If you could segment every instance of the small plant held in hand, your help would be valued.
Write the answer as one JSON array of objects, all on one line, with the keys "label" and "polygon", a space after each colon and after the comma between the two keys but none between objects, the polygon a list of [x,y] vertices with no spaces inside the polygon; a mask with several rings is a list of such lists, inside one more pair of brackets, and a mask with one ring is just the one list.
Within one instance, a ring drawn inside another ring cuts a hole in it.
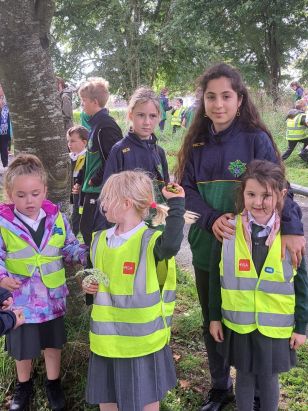
[{"label": "small plant held in hand", "polygon": [[178,194],[180,191],[177,186],[172,183],[168,183],[166,186],[166,190],[173,193]]},{"label": "small plant held in hand", "polygon": [[86,269],[78,271],[75,275],[75,277],[79,277],[83,278],[82,281],[82,285],[87,286],[91,284],[99,284],[101,283],[105,285],[105,287],[109,287],[110,282],[109,278],[106,274],[99,270],[94,268],[90,268],[92,269]]}]

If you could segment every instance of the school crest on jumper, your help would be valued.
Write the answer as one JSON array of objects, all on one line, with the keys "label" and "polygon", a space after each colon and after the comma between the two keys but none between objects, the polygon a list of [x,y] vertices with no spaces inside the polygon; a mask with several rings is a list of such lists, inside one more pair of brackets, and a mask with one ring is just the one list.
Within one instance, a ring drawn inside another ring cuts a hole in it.
[{"label": "school crest on jumper", "polygon": [[244,163],[240,160],[235,160],[234,162],[230,162],[228,169],[234,177],[238,178],[239,177],[245,172],[246,168],[246,163]]}]

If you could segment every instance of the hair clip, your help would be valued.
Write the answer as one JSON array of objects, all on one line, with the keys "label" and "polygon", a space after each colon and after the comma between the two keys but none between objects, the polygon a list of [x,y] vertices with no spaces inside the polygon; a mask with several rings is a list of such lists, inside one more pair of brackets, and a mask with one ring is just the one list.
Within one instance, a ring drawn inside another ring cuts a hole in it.
[{"label": "hair clip", "polygon": [[156,209],[157,207],[157,203],[156,202],[152,202],[151,204],[150,202],[150,208]]}]

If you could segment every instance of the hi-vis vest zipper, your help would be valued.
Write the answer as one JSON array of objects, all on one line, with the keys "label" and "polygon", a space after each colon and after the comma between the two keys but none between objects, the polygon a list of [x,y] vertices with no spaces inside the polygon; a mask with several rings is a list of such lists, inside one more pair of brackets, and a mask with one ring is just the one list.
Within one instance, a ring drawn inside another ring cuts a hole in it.
[{"label": "hi-vis vest zipper", "polygon": [[306,133],[306,131],[307,127],[305,125],[301,125],[300,123],[303,115],[306,115],[302,113],[301,113],[297,115],[292,119],[291,118],[287,119],[287,124],[286,139],[288,140],[299,141],[304,139],[308,137]]},{"label": "hi-vis vest zipper", "polygon": [[39,269],[43,283],[48,288],[55,288],[65,284],[65,271],[63,263],[63,257],[61,251],[65,243],[66,233],[64,222],[60,212],[55,221],[52,234],[44,248],[39,252],[27,242],[12,232],[3,227],[0,228],[0,231],[7,250],[5,262],[5,266],[7,271],[15,275],[19,275],[27,277],[31,277],[34,273],[36,269]]},{"label": "hi-vis vest zipper", "polygon": [[91,351],[102,356],[116,358],[127,358],[143,356],[157,351],[163,348],[170,340],[170,329],[175,303],[176,275],[175,262],[174,258],[162,261],[156,266],[153,251],[156,239],[161,235],[160,231],[148,229],[144,227],[137,231],[127,242],[116,248],[108,248],[106,241],[106,231],[94,233],[91,250],[91,257],[94,267],[105,273],[109,279],[108,284],[99,284],[99,289],[95,297],[91,317],[90,346]]},{"label": "hi-vis vest zipper", "polygon": [[223,321],[227,327],[241,334],[249,333],[256,329],[266,336],[274,338],[290,338],[294,325],[294,310],[295,306],[294,279],[295,272],[289,256],[281,262],[281,238],[279,233],[270,248],[259,277],[254,266],[251,255],[244,237],[241,216],[237,216],[236,221],[236,235],[229,240],[223,240],[222,256],[220,267],[221,293],[222,299],[222,313]]}]

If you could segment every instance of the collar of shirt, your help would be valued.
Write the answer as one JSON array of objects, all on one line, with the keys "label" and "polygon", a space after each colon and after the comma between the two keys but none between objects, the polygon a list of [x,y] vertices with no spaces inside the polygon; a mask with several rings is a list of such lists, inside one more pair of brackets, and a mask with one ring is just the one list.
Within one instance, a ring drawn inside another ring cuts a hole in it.
[{"label": "collar of shirt", "polygon": [[36,232],[41,221],[46,215],[45,211],[41,208],[38,216],[36,220],[34,220],[28,217],[21,213],[15,208],[14,209],[14,214],[25,223],[29,226]]},{"label": "collar of shirt", "polygon": [[85,149],[83,150],[79,153],[75,153],[71,152],[69,154],[70,158],[72,161],[76,161],[79,156],[85,154],[87,150]]},{"label": "collar of shirt", "polygon": [[267,223],[266,225],[261,224],[257,223],[251,213],[248,210],[248,225],[250,233],[252,232],[252,224],[259,225],[257,226],[263,227],[263,231],[262,229],[258,234],[258,237],[265,237],[269,235],[273,226],[275,222],[275,214],[274,212],[270,219]]},{"label": "collar of shirt", "polygon": [[118,247],[124,243],[134,234],[141,228],[145,226],[145,222],[141,221],[139,224],[132,229],[127,232],[116,235],[115,232],[117,225],[114,226],[107,230],[106,236],[107,240],[107,245],[112,248]]}]

